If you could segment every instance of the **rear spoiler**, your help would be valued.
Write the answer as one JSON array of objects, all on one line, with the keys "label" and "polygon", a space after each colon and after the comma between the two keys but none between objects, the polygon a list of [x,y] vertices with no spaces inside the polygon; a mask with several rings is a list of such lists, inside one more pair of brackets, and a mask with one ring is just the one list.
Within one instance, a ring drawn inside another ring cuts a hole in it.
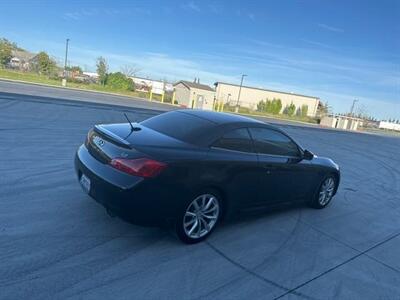
[{"label": "rear spoiler", "polygon": [[125,148],[129,148],[130,150],[130,143],[119,136],[113,133],[105,128],[101,125],[95,125],[94,127],[94,131],[105,136],[106,137],[116,143],[120,146]]}]

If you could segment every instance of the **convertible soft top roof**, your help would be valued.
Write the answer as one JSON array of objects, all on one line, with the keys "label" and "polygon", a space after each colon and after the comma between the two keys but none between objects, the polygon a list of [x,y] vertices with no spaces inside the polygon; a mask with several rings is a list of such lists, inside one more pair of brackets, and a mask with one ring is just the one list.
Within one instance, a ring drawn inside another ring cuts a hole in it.
[{"label": "convertible soft top roof", "polygon": [[176,110],[179,112],[199,117],[215,123],[217,124],[234,123],[242,123],[240,122],[249,123],[259,123],[266,124],[263,122],[250,118],[238,115],[227,113],[216,112],[212,111],[200,110],[194,110],[187,109],[183,110]]},{"label": "convertible soft top roof", "polygon": [[195,110],[186,109],[182,110],[177,110],[173,112],[181,113],[206,120],[215,124],[212,130],[197,131],[193,138],[190,142],[194,144],[205,146],[209,145],[218,138],[225,132],[236,128],[247,127],[261,127],[268,128],[276,130],[285,134],[282,130],[270,124],[251,118],[239,115],[234,114],[200,110]]}]

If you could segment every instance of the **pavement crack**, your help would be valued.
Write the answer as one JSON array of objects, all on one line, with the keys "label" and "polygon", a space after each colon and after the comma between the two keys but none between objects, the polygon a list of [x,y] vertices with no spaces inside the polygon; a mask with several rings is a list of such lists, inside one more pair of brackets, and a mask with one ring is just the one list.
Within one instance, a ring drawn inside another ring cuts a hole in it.
[{"label": "pavement crack", "polygon": [[298,289],[303,287],[316,280],[337,269],[343,266],[361,256],[372,250],[389,241],[399,236],[400,236],[400,232],[398,233],[393,235],[384,240],[365,250],[354,256],[335,266],[310,279],[287,291],[274,299],[275,300],[280,299],[289,294],[293,294],[297,292]]},{"label": "pavement crack", "polygon": [[[350,249],[359,253],[361,253],[364,251],[361,251],[350,245],[342,241],[327,233],[322,231],[314,226],[302,220],[300,222],[306,225],[311,227],[312,229],[329,238],[337,242]],[[400,274],[400,270],[387,264],[386,263],[381,261],[370,255],[367,254],[369,253],[363,253],[363,255],[388,268]]]},{"label": "pavement crack", "polygon": [[[289,292],[290,288],[286,287],[271,280],[261,275],[246,267],[238,262],[237,262],[228,256],[211,243],[208,241],[204,242],[215,252],[220,256],[232,264],[246,273],[260,280],[265,283],[286,291]],[[290,293],[292,294],[305,299],[317,299],[312,297],[311,297],[295,291],[294,291]],[[201,297],[201,298],[206,297],[208,296],[206,295]]]}]

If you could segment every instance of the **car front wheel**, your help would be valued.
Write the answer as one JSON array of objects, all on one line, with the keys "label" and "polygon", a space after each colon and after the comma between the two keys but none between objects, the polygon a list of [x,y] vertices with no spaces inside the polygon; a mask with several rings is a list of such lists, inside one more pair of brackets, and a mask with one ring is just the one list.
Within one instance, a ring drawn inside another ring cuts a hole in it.
[{"label": "car front wheel", "polygon": [[216,193],[202,193],[194,198],[186,207],[179,218],[176,223],[176,232],[179,238],[184,242],[190,244],[196,243],[201,241],[211,234],[218,222],[221,214],[221,203]]},{"label": "car front wheel", "polygon": [[322,182],[319,189],[317,194],[315,196],[311,204],[312,207],[320,209],[326,207],[331,201],[334,195],[336,187],[336,180],[334,176],[332,175],[328,175]]}]

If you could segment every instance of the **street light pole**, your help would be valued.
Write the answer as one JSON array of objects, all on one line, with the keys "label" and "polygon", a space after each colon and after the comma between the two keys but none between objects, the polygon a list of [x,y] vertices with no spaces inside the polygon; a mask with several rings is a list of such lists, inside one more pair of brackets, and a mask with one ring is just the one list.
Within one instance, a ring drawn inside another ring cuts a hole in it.
[{"label": "street light pole", "polygon": [[62,81],[62,86],[64,86],[64,88],[67,84],[67,66],[68,52],[69,40],[67,37],[66,42],[66,47],[65,56],[64,69]]},{"label": "street light pole", "polygon": [[[222,100],[220,104],[220,106],[219,111],[222,112],[223,112],[224,106],[224,101]],[[229,105],[229,99],[231,95],[232,94],[228,93],[227,98],[226,104]]]},{"label": "street light pole", "polygon": [[244,78],[244,77],[248,76],[246,74],[242,74],[241,81],[239,89],[238,97],[237,100],[235,112],[237,112],[235,113],[239,112],[239,104],[241,92],[242,87]]},{"label": "street light pole", "polygon": [[69,43],[69,38],[67,38],[66,41],[66,47],[65,56],[64,71],[64,76],[66,79],[67,75],[66,69],[67,67],[68,51]]}]

